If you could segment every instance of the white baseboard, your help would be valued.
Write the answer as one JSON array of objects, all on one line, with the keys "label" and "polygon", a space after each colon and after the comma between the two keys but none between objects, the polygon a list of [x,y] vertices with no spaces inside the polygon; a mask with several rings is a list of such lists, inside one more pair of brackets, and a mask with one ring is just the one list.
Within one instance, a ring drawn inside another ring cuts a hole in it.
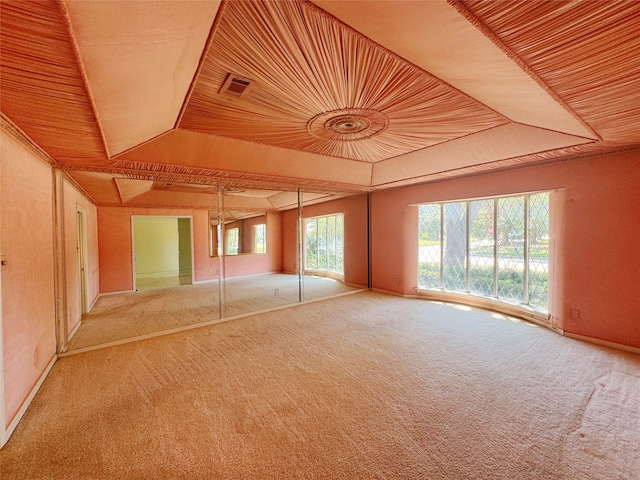
[{"label": "white baseboard", "polygon": [[[269,272],[264,272],[253,274],[242,275],[230,277],[226,277],[222,280],[226,280],[239,279],[259,276],[278,274],[276,273],[283,273],[281,272],[271,271]],[[193,285],[202,284],[212,283],[216,283],[220,280],[217,277],[212,279],[198,280],[191,281]]]},{"label": "white baseboard", "polygon": [[445,293],[442,294],[438,293],[431,294],[427,293],[405,294],[394,292],[376,288],[371,289],[377,292],[405,298],[418,299],[459,304],[499,313],[524,320],[545,328],[549,329],[561,335],[564,331],[550,321],[546,321],[537,313],[527,308],[509,304],[504,302],[497,302],[479,297]]},{"label": "white baseboard", "polygon": [[0,437],[0,448],[5,445],[14,431],[30,405],[55,363],[58,357],[55,354],[52,359],[42,374],[26,399],[7,428]]},{"label": "white baseboard", "polygon": [[222,279],[224,280],[231,280],[247,278],[262,276],[266,276],[280,273],[282,272],[271,271],[269,272],[263,272],[251,274],[233,276],[229,276]]},{"label": "white baseboard", "polygon": [[89,307],[88,311],[87,313],[91,312],[100,297],[100,294],[98,293]]},{"label": "white baseboard", "polygon": [[71,341],[71,340],[76,333],[80,327],[82,323],[81,319],[80,321],[78,321],[76,325],[70,333],[68,337],[68,342]]},{"label": "white baseboard", "polygon": [[136,291],[134,290],[123,290],[121,291],[117,291],[105,292],[99,293],[96,299],[96,300],[103,296],[107,296],[116,295],[127,293],[132,293]]},{"label": "white baseboard", "polygon": [[507,305],[503,308],[499,305],[492,303],[483,304],[483,303],[474,302],[472,297],[469,301],[463,301],[459,298],[446,297],[438,298],[437,295],[431,296],[413,294],[408,295],[380,289],[372,288],[371,290],[382,293],[407,298],[416,298],[420,299],[440,301],[460,303],[478,308],[486,309],[517,317],[530,322],[534,323],[539,326],[544,327],[560,335],[598,345],[625,351],[636,354],[640,354],[640,348],[599,339],[569,332],[563,330],[551,322],[546,322],[526,312],[520,312],[516,309],[512,309]]},{"label": "white baseboard", "polygon": [[335,279],[333,280],[338,280],[344,283],[344,275],[334,272],[319,270],[315,270],[309,269],[304,271],[304,275],[325,277]]},{"label": "white baseboard", "polygon": [[203,284],[213,283],[216,283],[220,280],[217,278],[213,279],[201,280],[196,281],[192,281],[193,286],[194,285]]},{"label": "white baseboard", "polygon": [[586,336],[565,331],[563,334],[564,336],[578,340],[598,345],[612,348],[629,352],[637,354],[640,354],[640,348],[617,343]]},{"label": "white baseboard", "polygon": [[391,291],[373,287],[369,290],[376,292],[394,296],[396,296],[404,298],[418,298],[418,296],[416,295],[404,295],[404,294]]},{"label": "white baseboard", "polygon": [[146,273],[136,273],[136,277],[145,279],[152,278],[178,277],[180,276],[180,272],[177,270],[173,271],[150,272]]}]

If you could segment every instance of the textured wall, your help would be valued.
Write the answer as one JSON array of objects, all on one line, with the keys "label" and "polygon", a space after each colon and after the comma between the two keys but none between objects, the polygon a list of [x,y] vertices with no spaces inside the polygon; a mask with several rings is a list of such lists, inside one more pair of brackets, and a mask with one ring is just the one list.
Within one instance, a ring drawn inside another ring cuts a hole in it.
[{"label": "textured wall", "polygon": [[0,241],[1,253],[7,265],[2,268],[2,313],[6,426],[9,425],[55,354],[55,318],[53,230],[53,185],[51,168],[11,136],[0,130],[1,188],[0,208],[1,234]]},{"label": "textured wall", "polygon": [[95,204],[70,181],[64,177],[61,183],[60,234],[64,244],[59,268],[64,271],[64,284],[56,291],[54,284],[55,256],[53,242],[55,233],[53,219],[54,206],[53,173],[51,167],[13,136],[2,130],[2,181],[1,216],[1,252],[7,263],[2,272],[2,317],[4,352],[6,423],[10,423],[55,355],[56,293],[63,311],[68,333],[77,326],[82,314],[78,249],[77,210],[81,207],[85,213],[86,241],[86,298],[88,307],[96,300],[99,290],[97,215]]}]

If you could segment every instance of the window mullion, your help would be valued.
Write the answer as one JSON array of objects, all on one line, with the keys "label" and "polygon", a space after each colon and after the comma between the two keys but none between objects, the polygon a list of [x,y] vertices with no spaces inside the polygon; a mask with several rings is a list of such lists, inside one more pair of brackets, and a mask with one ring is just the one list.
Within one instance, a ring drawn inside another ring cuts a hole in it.
[{"label": "window mullion", "polygon": [[334,267],[329,270],[335,271],[336,270],[337,260],[337,221],[336,216],[335,218],[334,216],[333,221],[332,249],[331,255],[334,260]]},{"label": "window mullion", "polygon": [[498,199],[493,199],[493,226],[494,224],[493,233],[493,253],[494,261],[493,284],[493,295],[496,299],[498,296],[498,267],[499,269],[498,260]]},{"label": "window mullion", "polygon": [[470,202],[466,201],[465,204],[466,208],[465,249],[465,292],[470,294],[470,229]]},{"label": "window mullion", "polygon": [[529,195],[524,195],[524,227],[523,238],[524,242],[523,246],[524,250],[524,259],[523,282],[523,303],[529,305],[529,199]]},{"label": "window mullion", "polygon": [[333,220],[333,258],[334,270],[338,270],[338,217],[336,216]]},{"label": "window mullion", "polygon": [[334,271],[337,271],[338,267],[338,241],[337,243],[338,237],[338,225],[337,214],[334,220],[334,256]]},{"label": "window mullion", "polygon": [[440,289],[444,290],[444,230],[444,205],[442,202],[440,205]]},{"label": "window mullion", "polygon": [[324,228],[325,250],[324,268],[327,270],[329,269],[329,252],[330,248],[329,229],[329,219],[325,217]]},{"label": "window mullion", "polygon": [[318,269],[322,268],[321,267],[320,246],[321,232],[320,233],[321,224],[319,219],[315,219],[316,227],[316,240],[317,238],[316,245],[316,268]]}]

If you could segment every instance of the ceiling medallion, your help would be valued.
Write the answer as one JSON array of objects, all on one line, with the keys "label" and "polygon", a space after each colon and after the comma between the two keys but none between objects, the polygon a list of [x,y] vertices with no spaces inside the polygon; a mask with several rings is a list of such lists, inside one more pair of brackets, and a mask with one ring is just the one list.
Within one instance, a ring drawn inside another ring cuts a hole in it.
[{"label": "ceiling medallion", "polygon": [[366,139],[375,136],[382,132],[387,128],[389,123],[386,115],[378,111],[367,109],[350,108],[330,111],[314,116],[307,124],[307,129],[310,134],[320,138],[339,141],[354,141]]}]

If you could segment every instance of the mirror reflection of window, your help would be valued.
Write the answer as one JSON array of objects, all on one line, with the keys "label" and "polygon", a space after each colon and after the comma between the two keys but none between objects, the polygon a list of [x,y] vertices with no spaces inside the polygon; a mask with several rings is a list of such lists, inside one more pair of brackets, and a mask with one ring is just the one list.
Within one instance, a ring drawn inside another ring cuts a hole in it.
[{"label": "mirror reflection of window", "polygon": [[254,253],[266,253],[266,224],[258,224],[254,226],[254,250],[253,248]]},{"label": "mirror reflection of window", "polygon": [[311,271],[336,273],[340,275],[344,275],[344,214],[338,212],[338,214],[316,217],[312,217],[305,219],[305,256],[304,260],[305,270]]},{"label": "mirror reflection of window", "polygon": [[239,228],[238,227],[234,228],[231,228],[226,231],[226,247],[227,245],[226,254],[229,255],[237,255],[239,252]]},{"label": "mirror reflection of window", "polygon": [[215,226],[214,229],[215,229],[216,237],[216,241],[214,245],[216,246],[215,254],[211,256],[222,256],[224,247],[223,243],[222,228],[221,226]]},{"label": "mirror reflection of window", "polygon": [[222,251],[222,244],[219,234],[218,229],[219,231],[218,225],[217,216],[216,212],[210,211],[209,214],[209,257],[216,257],[220,255]]},{"label": "mirror reflection of window", "polygon": [[267,217],[265,212],[227,211],[224,215],[224,225],[218,225],[218,216],[216,211],[209,211],[209,253],[212,258],[221,255],[262,254],[267,253]]}]

